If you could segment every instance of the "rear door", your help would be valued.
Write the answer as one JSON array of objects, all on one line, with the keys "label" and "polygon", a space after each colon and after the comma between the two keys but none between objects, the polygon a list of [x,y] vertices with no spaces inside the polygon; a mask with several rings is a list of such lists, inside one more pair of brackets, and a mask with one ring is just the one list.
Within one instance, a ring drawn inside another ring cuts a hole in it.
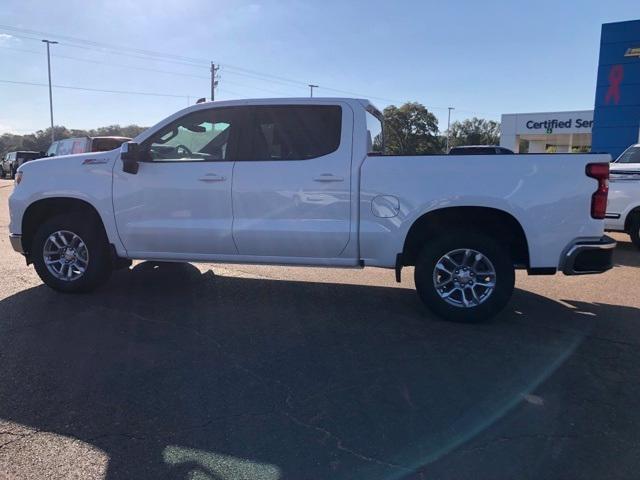
[{"label": "rear door", "polygon": [[250,126],[248,140],[234,168],[232,196],[234,214],[233,237],[240,255],[286,257],[329,258],[339,257],[350,239],[350,183],[353,112],[347,104],[309,104],[250,107]]}]

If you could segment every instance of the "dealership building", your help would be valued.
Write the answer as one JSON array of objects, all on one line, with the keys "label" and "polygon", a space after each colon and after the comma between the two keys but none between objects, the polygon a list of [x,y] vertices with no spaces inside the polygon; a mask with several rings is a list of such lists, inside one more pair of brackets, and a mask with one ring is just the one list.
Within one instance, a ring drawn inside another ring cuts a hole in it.
[{"label": "dealership building", "polygon": [[630,145],[640,142],[640,20],[611,23],[602,25],[594,110],[576,111],[502,114],[500,145],[521,153],[558,152],[556,153],[587,151],[610,153],[614,158]]},{"label": "dealership building", "polygon": [[548,152],[563,153],[588,150],[592,143],[593,110],[581,111],[532,113],[503,114],[501,121],[501,136],[500,145],[510,149],[517,153],[543,153]]}]

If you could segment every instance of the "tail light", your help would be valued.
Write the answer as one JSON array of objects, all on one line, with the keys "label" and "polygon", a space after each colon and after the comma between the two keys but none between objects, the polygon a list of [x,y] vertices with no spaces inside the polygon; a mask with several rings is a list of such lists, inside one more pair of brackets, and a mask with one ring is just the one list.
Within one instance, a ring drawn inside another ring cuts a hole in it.
[{"label": "tail light", "polygon": [[596,179],[598,182],[598,189],[593,193],[591,203],[591,217],[595,219],[604,219],[606,214],[607,200],[609,188],[609,163],[591,163],[586,165],[586,174],[588,177]]}]

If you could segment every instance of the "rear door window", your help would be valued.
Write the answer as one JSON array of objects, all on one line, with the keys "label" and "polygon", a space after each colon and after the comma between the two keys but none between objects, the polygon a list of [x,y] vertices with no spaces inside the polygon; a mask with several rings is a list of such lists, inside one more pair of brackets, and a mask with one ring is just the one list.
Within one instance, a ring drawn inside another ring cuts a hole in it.
[{"label": "rear door window", "polygon": [[310,105],[290,105],[288,106],[258,106],[252,108],[251,139],[251,147],[241,156],[248,160],[307,160],[327,155],[337,150],[340,144],[342,123],[342,111],[340,106]]}]

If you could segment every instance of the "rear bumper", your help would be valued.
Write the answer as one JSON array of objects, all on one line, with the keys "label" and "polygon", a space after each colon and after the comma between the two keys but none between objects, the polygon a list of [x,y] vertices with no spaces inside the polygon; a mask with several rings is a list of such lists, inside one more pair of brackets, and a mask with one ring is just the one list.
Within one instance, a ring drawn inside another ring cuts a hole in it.
[{"label": "rear bumper", "polygon": [[616,244],[615,240],[605,235],[598,240],[582,240],[574,242],[568,246],[563,256],[562,268],[563,274],[570,275],[594,274],[604,272],[612,268],[613,264],[613,254]]},{"label": "rear bumper", "polygon": [[10,234],[9,237],[10,243],[13,249],[17,252],[23,254],[25,253],[23,248],[22,241],[22,236],[18,234]]}]

